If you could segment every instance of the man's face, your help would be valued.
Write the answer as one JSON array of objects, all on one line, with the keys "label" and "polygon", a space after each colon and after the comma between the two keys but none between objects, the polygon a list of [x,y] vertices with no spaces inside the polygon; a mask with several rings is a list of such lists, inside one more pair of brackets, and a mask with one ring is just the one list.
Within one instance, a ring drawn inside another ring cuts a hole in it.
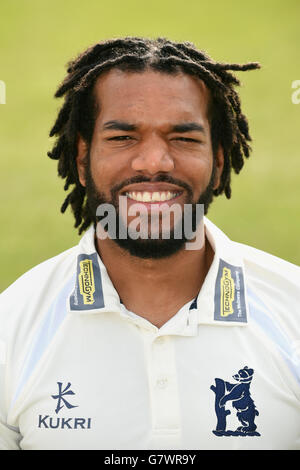
[{"label": "man's face", "polygon": [[[95,86],[95,94],[99,108],[90,148],[79,138],[77,164],[81,184],[85,186],[92,210],[100,203],[107,202],[113,203],[118,209],[118,197],[125,195],[128,209],[138,201],[149,214],[164,203],[170,207],[176,203],[183,208],[184,204],[209,203],[214,189],[218,187],[223,166],[223,153],[219,148],[214,162],[208,117],[209,93],[205,85],[199,80],[183,73],[172,75],[148,70],[141,73],[127,72],[114,69],[98,79]],[[168,245],[171,250],[170,255],[182,247],[184,241],[173,245],[160,243],[162,253],[168,253]],[[139,245],[145,248],[147,245],[152,253],[151,240],[143,241]],[[88,152],[89,166],[86,170],[86,156]],[[123,215],[130,225],[128,213]],[[137,246],[138,242],[134,241],[128,245]]]}]

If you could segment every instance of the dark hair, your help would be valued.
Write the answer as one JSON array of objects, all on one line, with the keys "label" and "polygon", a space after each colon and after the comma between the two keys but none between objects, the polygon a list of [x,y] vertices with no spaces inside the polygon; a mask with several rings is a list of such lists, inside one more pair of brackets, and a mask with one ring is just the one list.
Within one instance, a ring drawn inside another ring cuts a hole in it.
[{"label": "dark hair", "polygon": [[229,71],[244,71],[260,68],[259,63],[236,64],[218,63],[212,60],[205,52],[197,50],[190,42],[178,43],[163,38],[151,39],[128,37],[98,43],[89,48],[68,64],[67,75],[57,91],[55,97],[65,96],[65,101],[59,112],[55,123],[49,135],[58,137],[51,152],[47,152],[50,158],[58,160],[58,175],[66,180],[64,189],[68,190],[71,185],[75,185],[66,198],[61,208],[63,213],[70,204],[75,218],[75,227],[79,227],[79,234],[86,229],[94,220],[86,201],[84,187],[80,184],[76,164],[78,133],[90,145],[97,113],[96,103],[93,94],[93,89],[96,79],[103,73],[115,67],[124,71],[144,71],[147,67],[163,73],[173,74],[181,72],[197,77],[203,81],[211,92],[211,101],[209,115],[213,152],[221,145],[224,153],[224,166],[219,187],[213,193],[218,195],[224,192],[227,198],[231,198],[231,169],[239,173],[244,164],[244,157],[249,157],[251,149],[249,145],[251,139],[248,128],[248,122],[241,110],[240,99],[233,86],[240,85],[239,80]]}]

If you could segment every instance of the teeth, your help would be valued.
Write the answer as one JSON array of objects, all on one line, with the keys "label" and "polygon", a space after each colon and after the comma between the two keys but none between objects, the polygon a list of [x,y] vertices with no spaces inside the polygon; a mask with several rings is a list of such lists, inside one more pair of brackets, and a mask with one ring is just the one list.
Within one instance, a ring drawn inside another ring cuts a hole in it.
[{"label": "teeth", "polygon": [[162,200],[161,196],[159,192],[153,192],[152,195],[152,201],[160,201]]},{"label": "teeth", "polygon": [[151,194],[149,192],[146,192],[142,193],[142,201],[145,202],[151,202],[152,200]]},{"label": "teeth", "polygon": [[146,192],[127,192],[126,195],[131,199],[135,200],[139,202],[162,202],[170,200],[174,198],[179,194],[177,193],[168,191],[160,192],[153,192],[153,193],[145,191]]}]

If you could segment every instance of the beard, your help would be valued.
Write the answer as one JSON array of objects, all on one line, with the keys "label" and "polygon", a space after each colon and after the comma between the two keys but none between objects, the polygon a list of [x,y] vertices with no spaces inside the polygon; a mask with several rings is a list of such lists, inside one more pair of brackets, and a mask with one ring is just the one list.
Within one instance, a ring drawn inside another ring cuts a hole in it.
[{"label": "beard", "polygon": [[[153,180],[144,176],[137,176],[129,179],[115,186],[111,190],[111,199],[107,198],[104,193],[98,190],[91,174],[88,154],[85,176],[87,204],[95,227],[97,222],[101,224],[103,217],[96,216],[98,206],[104,204],[110,204],[115,208],[116,214],[116,225],[115,236],[110,238],[120,247],[133,256],[144,259],[161,259],[169,257],[184,249],[186,243],[192,240],[187,238],[184,229],[184,216],[177,222],[181,227],[176,226],[170,231],[167,239],[163,238],[162,233],[158,239],[148,238],[150,237],[133,239],[130,234],[126,225],[127,234],[125,238],[118,236],[119,233],[124,232],[124,226],[120,215],[118,196],[120,190],[124,187],[130,184],[146,182],[164,182],[173,184],[185,189],[187,193],[186,202],[191,208],[191,222],[192,230],[194,233],[200,222],[197,211],[197,205],[203,205],[204,209],[204,214],[206,214],[209,206],[212,201],[214,193],[215,171],[216,168],[214,160],[212,172],[209,183],[196,202],[193,201],[193,194],[192,189],[189,185],[182,181],[165,174],[159,174]],[[103,230],[109,232],[102,223]],[[180,238],[174,234],[182,233]],[[123,226],[120,231],[120,224]]]}]

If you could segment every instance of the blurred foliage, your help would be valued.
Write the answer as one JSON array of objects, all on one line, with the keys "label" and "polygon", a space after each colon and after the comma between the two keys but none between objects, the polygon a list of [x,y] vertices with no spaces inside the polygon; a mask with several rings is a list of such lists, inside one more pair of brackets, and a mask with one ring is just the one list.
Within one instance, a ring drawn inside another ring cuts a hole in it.
[{"label": "blurred foliage", "polygon": [[300,105],[292,104],[292,82],[300,77],[299,54],[300,50],[299,35],[300,0],[272,0],[245,2],[237,0],[203,2],[199,0],[152,0],[148,2],[134,0],[107,2],[100,0],[64,0],[2,0],[0,6],[0,79],[6,83],[6,105],[0,105],[1,243],[1,259],[0,292],[20,275],[38,263],[76,244],[78,239],[71,214],[61,215],[59,209],[64,197],[62,181],[57,178],[56,164],[45,155],[53,143],[47,136],[61,103],[52,97],[65,73],[65,64],[90,45],[104,39],[126,35],[161,36],[194,42],[199,48],[205,50],[216,60],[237,62],[260,61],[263,68],[259,71],[238,73],[243,85],[240,89],[244,113],[249,117],[254,152],[239,176],[233,175],[233,195],[229,202],[224,196],[216,199],[208,217],[233,239],[272,253],[293,263],[300,264],[300,247],[298,241],[300,226],[298,215],[300,191],[299,178],[299,143]]}]

